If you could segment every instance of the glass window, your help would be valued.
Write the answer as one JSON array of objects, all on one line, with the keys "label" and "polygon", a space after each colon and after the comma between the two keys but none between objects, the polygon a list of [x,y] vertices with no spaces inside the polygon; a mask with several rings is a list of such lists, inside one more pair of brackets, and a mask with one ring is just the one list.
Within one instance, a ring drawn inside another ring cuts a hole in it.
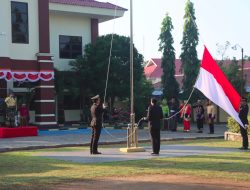
[{"label": "glass window", "polygon": [[82,55],[82,37],[78,36],[70,36],[60,35],[59,38],[59,42],[60,58],[67,59],[73,59],[77,58],[77,57]]},{"label": "glass window", "polygon": [[11,4],[11,11],[12,29],[12,43],[29,43],[28,26],[28,4],[26,3],[20,2],[16,2],[12,1]]}]

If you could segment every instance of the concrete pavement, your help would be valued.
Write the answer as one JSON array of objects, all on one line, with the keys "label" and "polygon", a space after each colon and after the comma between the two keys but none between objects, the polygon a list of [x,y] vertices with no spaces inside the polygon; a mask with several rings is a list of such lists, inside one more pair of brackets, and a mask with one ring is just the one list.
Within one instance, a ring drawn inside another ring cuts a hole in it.
[{"label": "concrete pavement", "polygon": [[[35,137],[24,137],[0,139],[0,152],[3,152],[17,150],[25,150],[30,149],[47,148],[60,147],[75,146],[88,145],[90,141],[91,135],[91,129],[86,129],[73,130],[57,131],[39,131],[39,136]],[[161,132],[161,140],[179,140],[183,139],[212,138],[224,138],[224,132],[228,130],[225,125],[215,125],[215,134],[208,134],[208,126],[205,125],[204,132],[202,133],[197,133],[196,125],[192,125],[191,131],[187,133],[182,131],[183,127],[178,127],[178,132],[164,131]],[[127,141],[126,137],[128,132],[124,129],[109,129],[105,128],[102,132],[100,140],[100,144],[121,143],[126,143]],[[150,141],[150,137],[148,129],[141,129],[138,133],[139,142]]]},{"label": "concrete pavement", "polygon": [[137,160],[166,157],[177,157],[207,154],[222,154],[232,152],[239,152],[240,150],[233,148],[219,148],[199,146],[190,146],[181,144],[183,145],[162,145],[161,150],[159,156],[153,156],[149,153],[151,153],[151,146],[144,147],[146,152],[140,152],[126,153],[119,151],[119,148],[108,148],[98,149],[103,153],[99,155],[90,155],[89,151],[61,151],[63,152],[53,151],[33,153],[33,156],[39,156],[51,158],[61,160],[74,162],[81,163],[92,163],[109,162],[120,161],[133,160]]},{"label": "concrete pavement", "polygon": [[[100,155],[91,155],[88,150],[56,151],[44,151],[32,153],[35,156],[44,157],[80,163],[88,163],[109,162],[131,160],[151,159],[157,157],[179,157],[192,155],[217,154],[222,154],[232,152],[239,152],[240,150],[233,148],[222,148],[198,146],[194,146],[182,144],[180,145],[176,144],[174,145],[161,145],[160,156],[153,156],[149,153],[152,151],[151,146],[142,147],[145,148],[145,152],[141,152],[125,153],[120,151],[119,148],[98,148],[103,153]],[[16,138],[0,139],[0,152],[19,150],[27,150],[43,148],[66,147],[88,145],[91,137],[91,129],[78,129],[80,130],[54,131],[39,131],[39,136],[35,137],[22,137]],[[181,127],[179,127],[177,132],[165,131],[160,132],[162,141],[174,140],[193,139],[224,138],[224,133],[228,129],[223,125],[215,125],[215,134],[208,134],[208,128],[206,125],[203,133],[197,133],[196,125],[193,125],[190,132],[183,132]],[[127,134],[126,129],[109,129],[105,128],[102,132],[100,140],[100,144],[123,143],[125,148],[127,140],[126,138]],[[148,129],[142,129],[144,130],[139,130],[138,135],[139,142],[145,142],[150,141],[150,137]]]}]

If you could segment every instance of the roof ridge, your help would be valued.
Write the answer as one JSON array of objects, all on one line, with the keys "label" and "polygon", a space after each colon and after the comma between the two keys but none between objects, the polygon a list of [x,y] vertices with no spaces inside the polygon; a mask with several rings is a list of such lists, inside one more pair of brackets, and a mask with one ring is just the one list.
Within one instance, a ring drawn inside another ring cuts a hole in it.
[{"label": "roof ridge", "polygon": [[126,11],[127,9],[124,8],[108,2],[101,2],[94,0],[49,0],[50,4],[51,3],[63,4],[68,5],[83,6],[88,7],[94,7],[108,9],[114,9]]}]

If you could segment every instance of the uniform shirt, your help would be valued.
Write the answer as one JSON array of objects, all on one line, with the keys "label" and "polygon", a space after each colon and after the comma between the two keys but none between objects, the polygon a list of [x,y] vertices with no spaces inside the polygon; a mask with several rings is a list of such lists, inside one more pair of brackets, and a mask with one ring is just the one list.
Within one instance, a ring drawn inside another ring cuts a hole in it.
[{"label": "uniform shirt", "polygon": [[16,105],[16,99],[13,97],[7,97],[5,98],[5,102],[7,106],[8,107],[15,107]]},{"label": "uniform shirt", "polygon": [[208,105],[207,108],[207,112],[208,116],[214,118],[215,116],[215,107],[212,103],[211,105]]},{"label": "uniform shirt", "polygon": [[92,119],[96,119],[96,123],[99,124],[102,122],[102,115],[104,111],[104,109],[103,109],[101,104],[99,105],[98,105],[94,103],[91,107],[91,113]]},{"label": "uniform shirt", "polygon": [[163,112],[161,107],[157,105],[151,105],[150,107],[149,105],[148,112],[148,116],[147,118],[151,126],[156,129],[156,128],[160,128],[160,121],[163,117]]},{"label": "uniform shirt", "polygon": [[209,105],[207,107],[207,114],[212,114],[212,116],[215,116],[215,108],[213,104]]},{"label": "uniform shirt", "polygon": [[240,106],[239,117],[244,125],[246,125],[247,124],[248,126],[248,119],[247,119],[249,108],[247,104],[246,105],[242,105]]},{"label": "uniform shirt", "polygon": [[198,105],[193,107],[196,108],[196,119],[204,119],[204,109],[202,105]]}]

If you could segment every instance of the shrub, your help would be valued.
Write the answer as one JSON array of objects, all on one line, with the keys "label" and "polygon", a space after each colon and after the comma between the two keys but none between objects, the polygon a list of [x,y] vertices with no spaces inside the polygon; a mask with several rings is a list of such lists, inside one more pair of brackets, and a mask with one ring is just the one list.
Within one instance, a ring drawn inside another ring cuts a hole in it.
[{"label": "shrub", "polygon": [[[238,123],[231,117],[228,117],[227,123],[227,127],[229,132],[238,133],[240,133],[240,127]],[[250,131],[248,126],[248,134],[250,134]],[[248,121],[250,121],[250,116],[248,116]]]}]

